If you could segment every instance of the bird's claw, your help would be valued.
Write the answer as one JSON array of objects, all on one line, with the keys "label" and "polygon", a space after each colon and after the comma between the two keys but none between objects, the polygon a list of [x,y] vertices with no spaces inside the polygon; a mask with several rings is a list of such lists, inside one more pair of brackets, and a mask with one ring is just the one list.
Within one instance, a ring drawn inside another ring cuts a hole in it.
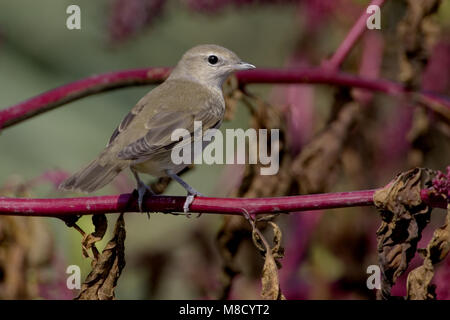
[{"label": "bird's claw", "polygon": [[[143,183],[141,185],[140,183],[137,190],[138,192],[138,203],[139,211],[142,212],[143,212],[143,208],[142,206],[144,197],[147,191],[152,195],[156,195],[155,194],[151,189],[151,188]],[[147,210],[146,214],[147,213],[148,218],[150,218],[149,212]]]},{"label": "bird's claw", "polygon": [[[185,202],[183,206],[184,213],[189,217],[190,217],[189,210],[190,205],[191,205],[194,200],[195,197],[198,196],[204,197],[204,195],[198,192],[194,193],[189,193],[186,198]],[[201,216],[201,213],[199,213],[197,217],[197,218]]]},{"label": "bird's claw", "polygon": [[189,207],[192,202],[193,202],[195,195],[190,194],[188,195],[187,196],[183,206],[184,213],[187,214],[189,211]]}]

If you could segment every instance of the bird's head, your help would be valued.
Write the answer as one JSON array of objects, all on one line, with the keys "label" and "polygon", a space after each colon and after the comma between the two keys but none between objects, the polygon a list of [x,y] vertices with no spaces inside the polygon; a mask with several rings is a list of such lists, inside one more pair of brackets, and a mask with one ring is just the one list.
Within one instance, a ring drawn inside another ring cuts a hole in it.
[{"label": "bird's head", "polygon": [[183,56],[172,72],[170,76],[171,79],[178,78],[187,79],[198,82],[208,86],[214,86],[221,87],[223,83],[230,74],[236,71],[253,69],[256,67],[251,64],[244,62],[233,52],[223,47],[216,45],[199,45],[187,51]]}]

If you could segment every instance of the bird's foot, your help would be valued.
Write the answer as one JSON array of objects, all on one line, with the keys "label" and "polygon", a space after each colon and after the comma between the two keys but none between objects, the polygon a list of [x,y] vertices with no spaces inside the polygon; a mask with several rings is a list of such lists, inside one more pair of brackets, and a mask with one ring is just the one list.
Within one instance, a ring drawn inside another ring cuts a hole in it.
[{"label": "bird's foot", "polygon": [[[189,192],[186,198],[185,202],[183,206],[184,213],[189,217],[191,216],[189,212],[190,211],[189,208],[192,203],[193,202],[195,197],[198,196],[204,197],[204,195],[197,191],[193,190],[195,192]],[[197,217],[197,218],[201,216],[201,213],[199,213]]]},{"label": "bird's foot", "polygon": [[[152,195],[156,195],[155,194],[151,189],[150,187],[143,183],[139,183],[138,186],[137,190],[138,192],[138,201],[139,211],[142,212],[143,212],[143,210],[142,206],[144,197],[146,193],[147,192],[148,192]],[[148,218],[150,218],[149,212],[147,210],[146,214],[147,213]]]},{"label": "bird's foot", "polygon": [[[187,217],[190,217],[189,211],[189,207],[190,205],[194,200],[195,196],[205,196],[199,192],[192,187],[171,170],[165,170],[165,173],[170,177],[179,183],[187,192],[188,193],[185,202],[183,206],[184,213],[185,213]],[[201,215],[200,213],[198,217]]]}]

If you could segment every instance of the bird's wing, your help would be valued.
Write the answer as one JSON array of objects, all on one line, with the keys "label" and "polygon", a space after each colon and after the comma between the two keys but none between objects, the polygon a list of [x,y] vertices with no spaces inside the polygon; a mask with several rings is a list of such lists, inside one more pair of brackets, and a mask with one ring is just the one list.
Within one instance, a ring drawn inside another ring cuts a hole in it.
[{"label": "bird's wing", "polygon": [[195,115],[181,112],[164,112],[156,115],[149,123],[153,127],[149,128],[144,136],[133,142],[128,145],[119,152],[118,157],[125,160],[136,160],[171,148],[180,141],[173,141],[171,138],[172,132],[177,129],[185,129],[190,133],[182,138],[186,141],[189,137],[194,135],[194,121],[202,121],[203,130],[214,127],[219,123],[221,119],[219,119],[212,114],[207,112],[200,112]]},{"label": "bird's wing", "polygon": [[[119,158],[125,160],[136,160],[145,158],[150,155],[165,151],[173,147],[178,142],[171,139],[172,132],[177,129],[186,129],[189,134],[183,137],[183,141],[194,135],[194,121],[201,121],[203,131],[218,126],[222,120],[223,112],[222,101],[216,96],[203,91],[207,89],[200,89],[195,87],[185,86],[179,91],[176,97],[172,93],[163,99],[159,99],[160,107],[156,109],[150,106],[152,99],[145,102],[145,106],[138,108],[139,104],[124,119],[116,130],[118,135],[127,128],[138,114],[141,119],[143,118],[147,121],[136,121],[133,127],[140,127],[141,136],[122,148],[118,154]],[[194,94],[193,89],[197,89]]]},{"label": "bird's wing", "polygon": [[140,101],[125,117],[114,131],[109,140],[107,147],[111,146],[111,145],[121,133],[127,129],[129,125],[135,118],[143,109],[146,105]]}]

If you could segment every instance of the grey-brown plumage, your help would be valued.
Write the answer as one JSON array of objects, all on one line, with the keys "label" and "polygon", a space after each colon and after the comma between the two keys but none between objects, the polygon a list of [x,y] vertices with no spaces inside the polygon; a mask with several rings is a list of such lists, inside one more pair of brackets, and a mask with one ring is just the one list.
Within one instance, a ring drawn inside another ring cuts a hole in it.
[{"label": "grey-brown plumage", "polygon": [[203,132],[210,128],[218,128],[221,124],[224,116],[225,106],[222,90],[222,85],[226,78],[234,71],[255,68],[252,65],[242,62],[237,55],[225,48],[214,45],[201,45],[191,49],[185,53],[166,81],[145,95],[125,117],[112,135],[106,147],[97,158],[61,184],[60,188],[66,190],[75,190],[85,192],[92,192],[101,188],[108,184],[123,170],[130,167],[137,180],[139,195],[139,205],[141,209],[142,200],[146,190],[151,191],[140,179],[137,172],[147,173],[157,177],[170,176],[180,183],[191,194],[199,194],[182,180],[176,174],[184,168],[186,164],[175,165],[171,159],[171,151],[177,142],[171,141],[171,134],[176,129],[187,129],[191,137],[194,133],[194,121],[202,121]]}]

